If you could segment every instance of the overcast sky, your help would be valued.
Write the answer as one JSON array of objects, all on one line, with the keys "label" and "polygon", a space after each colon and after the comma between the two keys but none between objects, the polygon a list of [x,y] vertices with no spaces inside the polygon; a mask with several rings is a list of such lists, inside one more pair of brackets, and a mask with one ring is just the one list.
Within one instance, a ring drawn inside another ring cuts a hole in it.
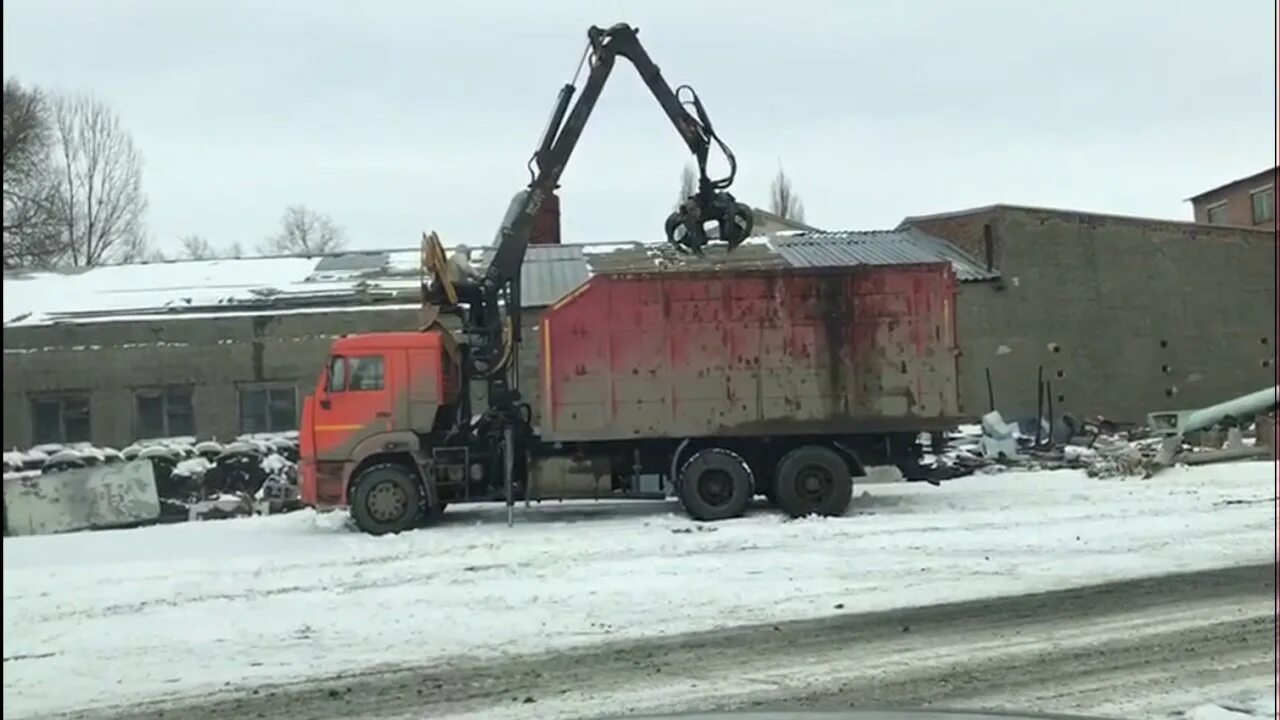
[{"label": "overcast sky", "polygon": [[[116,109],[144,155],[149,229],[163,248],[190,232],[251,247],[273,231],[285,206],[300,203],[328,213],[346,229],[355,248],[415,247],[423,230],[437,229],[447,242],[488,243],[512,194],[528,182],[525,166],[559,88],[571,76],[591,25],[630,21],[670,82],[697,88],[717,129],[739,157],[738,199],[763,207],[780,162],[792,177],[812,224],[831,230],[892,227],[903,217],[1001,202],[1189,219],[1188,195],[1271,165],[1275,158],[1275,0],[963,0],[696,0],[373,1],[305,0],[4,0],[4,74],[57,91],[92,91]],[[656,239],[676,197],[687,151],[629,65],[619,63],[562,181],[565,242]]]}]

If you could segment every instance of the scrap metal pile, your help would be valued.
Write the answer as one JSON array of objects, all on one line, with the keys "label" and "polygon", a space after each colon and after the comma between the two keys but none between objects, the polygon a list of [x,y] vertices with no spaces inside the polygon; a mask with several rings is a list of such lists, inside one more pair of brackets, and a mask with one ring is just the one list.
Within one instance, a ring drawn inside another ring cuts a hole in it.
[{"label": "scrap metal pile", "polygon": [[[1084,469],[1090,477],[1150,477],[1169,463],[1160,457],[1168,442],[1168,436],[1145,425],[1112,422],[1100,417],[1081,421],[1069,415],[1063,415],[1052,428],[1046,420],[1037,425],[1035,418],[1009,424],[996,411],[985,415],[981,425],[964,425],[923,458],[921,464],[950,469],[955,476],[970,473],[996,473],[1014,470]],[[1173,455],[1175,463],[1190,465],[1234,460],[1274,458],[1275,414],[1263,414],[1255,421],[1226,422],[1217,427],[1177,437]]]}]

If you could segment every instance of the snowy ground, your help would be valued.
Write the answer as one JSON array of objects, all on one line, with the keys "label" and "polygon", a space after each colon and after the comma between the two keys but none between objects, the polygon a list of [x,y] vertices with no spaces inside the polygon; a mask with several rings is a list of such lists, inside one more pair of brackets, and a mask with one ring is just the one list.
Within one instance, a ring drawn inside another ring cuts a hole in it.
[{"label": "snowy ground", "polygon": [[667,503],[543,505],[520,515],[510,530],[495,507],[450,508],[443,526],[394,537],[373,538],[347,531],[343,515],[300,513],[285,516],[70,535],[4,539],[4,715],[12,717],[399,664],[537,650],[605,640],[944,602],[1074,586],[1093,582],[1274,560],[1276,479],[1272,463],[1245,463],[1170,470],[1151,480],[1093,480],[1076,471],[972,477],[935,487],[915,485],[869,485],[847,518],[790,521],[764,508],[743,519],[706,525],[690,522]]}]

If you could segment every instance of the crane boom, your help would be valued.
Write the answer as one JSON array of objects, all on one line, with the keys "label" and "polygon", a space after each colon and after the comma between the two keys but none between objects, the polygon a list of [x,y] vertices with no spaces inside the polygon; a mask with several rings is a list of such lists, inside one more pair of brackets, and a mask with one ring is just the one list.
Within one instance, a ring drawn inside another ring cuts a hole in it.
[{"label": "crane boom", "polygon": [[[521,397],[518,372],[522,330],[520,277],[527,250],[539,221],[539,212],[556,187],[619,56],[632,63],[698,163],[698,188],[665,221],[666,238],[681,252],[699,254],[712,238],[706,225],[715,223],[718,239],[733,249],[750,235],[753,224],[753,211],[726,191],[736,176],[736,159],[728,147],[719,139],[696,93],[685,85],[673,90],[637,39],[637,30],[623,23],[606,28],[590,27],[584,60],[590,68],[580,93],[572,82],[561,88],[546,128],[531,159],[531,182],[513,198],[494,240],[494,253],[482,274],[454,282],[447,277],[442,247],[434,234],[424,238],[423,268],[435,281],[423,284],[423,304],[460,315],[466,340],[462,355],[467,376],[487,380],[487,408],[482,421],[489,444],[502,456],[507,490],[525,473],[523,445],[530,429],[531,410]],[[707,175],[707,160],[713,144],[728,160],[728,174],[715,180]]]},{"label": "crane boom", "polygon": [[[699,187],[666,222],[667,239],[683,251],[699,253],[709,239],[704,224],[714,221],[718,226],[719,238],[733,248],[749,235],[753,225],[750,208],[738,202],[725,190],[733,183],[737,161],[727,146],[718,138],[696,94],[685,85],[673,91],[638,39],[638,30],[623,23],[606,28],[589,28],[586,58],[591,69],[574,105],[569,109],[577,88],[572,84],[565,85],[560,91],[548,125],[531,160],[536,169],[529,185],[514,197],[495,239],[495,251],[481,281],[487,294],[492,294],[518,277],[541,205],[555,189],[619,56],[631,62],[697,161],[699,172]],[[713,142],[725,154],[729,164],[729,175],[716,179],[708,178],[706,166]],[[679,90],[686,90],[690,99],[681,101]]]}]

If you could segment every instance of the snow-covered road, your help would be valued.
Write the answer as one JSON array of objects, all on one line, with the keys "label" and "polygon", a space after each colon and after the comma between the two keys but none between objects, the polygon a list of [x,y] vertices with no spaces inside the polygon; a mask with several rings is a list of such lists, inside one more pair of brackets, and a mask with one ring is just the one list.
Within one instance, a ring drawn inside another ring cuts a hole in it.
[{"label": "snow-covered road", "polygon": [[1274,561],[1276,484],[1273,464],[1247,463],[1168,471],[1151,480],[1094,480],[1074,471],[974,477],[935,487],[920,485],[868,485],[847,518],[790,521],[764,508],[743,519],[706,525],[691,522],[665,503],[547,505],[522,514],[510,530],[495,507],[450,508],[442,527],[378,539],[348,532],[341,516],[300,513],[280,517],[4,540],[4,715],[12,717],[376,668],[589,644],[595,642],[1058,589],[1109,580]]}]

